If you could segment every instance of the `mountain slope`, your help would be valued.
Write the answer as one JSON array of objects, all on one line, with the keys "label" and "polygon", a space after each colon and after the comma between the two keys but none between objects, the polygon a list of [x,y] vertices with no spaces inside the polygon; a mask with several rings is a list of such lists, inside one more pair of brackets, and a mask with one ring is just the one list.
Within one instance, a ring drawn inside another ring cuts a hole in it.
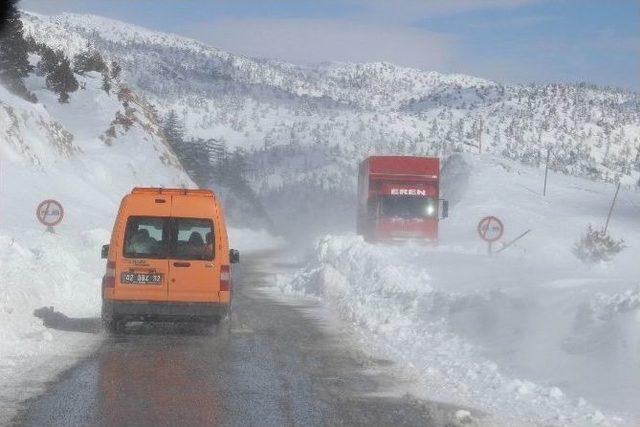
[{"label": "mountain slope", "polygon": [[[640,177],[640,96],[628,91],[584,85],[507,85],[463,75],[448,75],[399,67],[385,63],[357,64],[328,64],[306,67],[234,55],[183,37],[160,33],[101,17],[66,14],[50,17],[27,14],[24,18],[25,31],[38,40],[73,55],[89,45],[122,65],[124,81],[156,105],[161,116],[174,109],[183,120],[188,136],[215,139],[233,147],[243,147],[251,168],[250,180],[277,224],[287,230],[292,220],[307,228],[310,224],[305,218],[316,215],[329,226],[333,220],[352,216],[357,161],[368,155],[393,153],[446,156],[462,151],[495,153],[536,166],[543,166],[549,149],[552,170],[607,181],[621,180],[627,185],[635,185]],[[296,194],[296,203],[283,205],[290,194]],[[326,198],[342,200],[327,207]]]}]

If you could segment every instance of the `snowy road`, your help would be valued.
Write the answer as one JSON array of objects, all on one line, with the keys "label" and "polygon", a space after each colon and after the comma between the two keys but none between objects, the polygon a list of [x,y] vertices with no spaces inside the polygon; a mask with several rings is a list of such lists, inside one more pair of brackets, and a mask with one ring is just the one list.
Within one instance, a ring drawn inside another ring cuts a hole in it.
[{"label": "snowy road", "polygon": [[402,391],[404,380],[392,379],[394,369],[391,362],[373,359],[351,346],[347,330],[339,328],[329,334],[327,321],[323,321],[320,306],[276,302],[262,291],[270,278],[265,271],[273,271],[274,261],[267,257],[243,259],[243,269],[238,270],[231,328],[224,329],[213,336],[169,326],[130,326],[126,334],[106,338],[97,352],[62,375],[40,396],[29,401],[13,422],[17,425],[38,426],[49,425],[388,425],[450,425],[460,407],[421,401]]}]

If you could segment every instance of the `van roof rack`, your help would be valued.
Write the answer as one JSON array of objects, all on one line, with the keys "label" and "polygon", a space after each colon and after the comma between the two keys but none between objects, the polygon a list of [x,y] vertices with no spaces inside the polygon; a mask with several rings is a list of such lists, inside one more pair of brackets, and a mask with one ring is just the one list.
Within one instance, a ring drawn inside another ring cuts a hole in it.
[{"label": "van roof rack", "polygon": [[198,189],[176,188],[152,187],[136,187],[132,189],[131,194],[157,194],[180,195],[195,195],[213,197],[213,191],[206,189]]}]

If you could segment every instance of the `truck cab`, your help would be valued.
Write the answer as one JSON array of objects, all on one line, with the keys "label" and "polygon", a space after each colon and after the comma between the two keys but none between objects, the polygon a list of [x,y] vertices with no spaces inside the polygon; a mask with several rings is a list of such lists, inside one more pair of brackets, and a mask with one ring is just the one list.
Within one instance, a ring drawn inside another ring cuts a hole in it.
[{"label": "truck cab", "polygon": [[358,203],[357,222],[358,234],[362,235],[368,240],[418,239],[422,240],[437,241],[439,220],[448,216],[448,201],[440,199],[439,187],[440,163],[438,158],[407,156],[372,156],[362,161],[359,167],[358,186]]}]

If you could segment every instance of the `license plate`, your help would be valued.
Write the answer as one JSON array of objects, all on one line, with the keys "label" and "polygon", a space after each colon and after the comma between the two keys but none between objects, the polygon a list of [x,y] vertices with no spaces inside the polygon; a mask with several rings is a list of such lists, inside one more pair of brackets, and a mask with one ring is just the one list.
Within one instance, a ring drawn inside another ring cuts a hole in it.
[{"label": "license plate", "polygon": [[150,285],[159,284],[162,282],[162,274],[154,273],[144,273],[126,272],[122,272],[121,275],[121,283],[126,284],[152,284]]}]

